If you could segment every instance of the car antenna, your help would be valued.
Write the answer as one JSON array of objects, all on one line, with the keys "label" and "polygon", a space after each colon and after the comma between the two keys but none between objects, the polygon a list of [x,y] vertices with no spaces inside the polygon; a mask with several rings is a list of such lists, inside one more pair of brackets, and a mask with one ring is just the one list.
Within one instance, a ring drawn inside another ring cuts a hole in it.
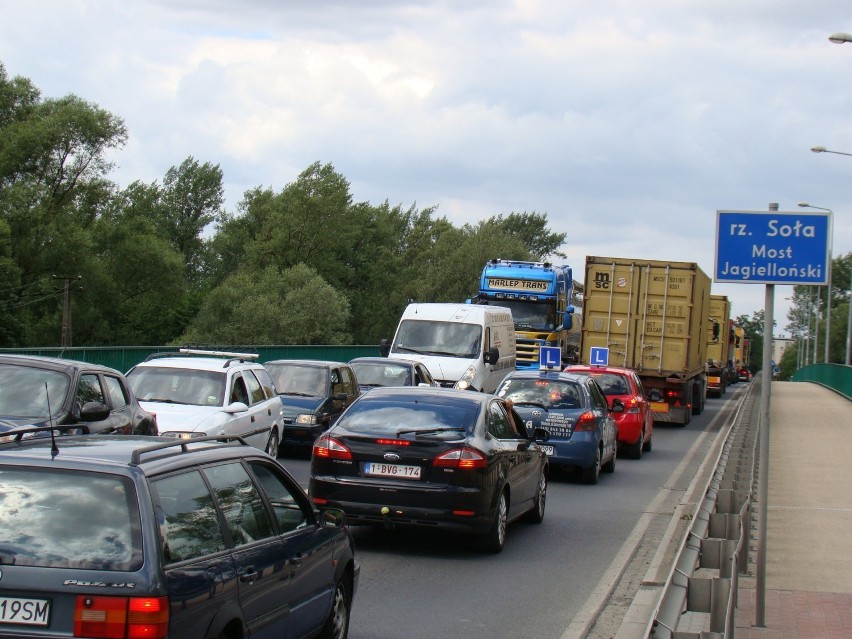
[{"label": "car antenna", "polygon": [[50,429],[52,446],[50,451],[53,459],[59,452],[56,442],[55,437],[55,432],[53,429],[53,425],[52,412],[50,406],[50,401],[47,381],[44,382],[45,387],[47,407],[48,411],[48,424],[51,428]]}]

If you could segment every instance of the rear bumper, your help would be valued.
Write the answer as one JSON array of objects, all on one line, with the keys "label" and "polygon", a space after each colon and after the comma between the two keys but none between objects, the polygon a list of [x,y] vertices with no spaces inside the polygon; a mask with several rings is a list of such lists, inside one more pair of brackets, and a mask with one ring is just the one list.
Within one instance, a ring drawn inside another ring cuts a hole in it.
[{"label": "rear bumper", "polygon": [[281,445],[290,446],[311,447],[316,439],[322,434],[324,428],[320,425],[294,424],[284,424],[281,436]]},{"label": "rear bumper", "polygon": [[598,446],[598,442],[592,433],[587,434],[575,432],[570,440],[549,439],[543,445],[555,447],[554,455],[549,455],[548,460],[551,465],[569,466],[582,469],[589,468],[594,465]]}]

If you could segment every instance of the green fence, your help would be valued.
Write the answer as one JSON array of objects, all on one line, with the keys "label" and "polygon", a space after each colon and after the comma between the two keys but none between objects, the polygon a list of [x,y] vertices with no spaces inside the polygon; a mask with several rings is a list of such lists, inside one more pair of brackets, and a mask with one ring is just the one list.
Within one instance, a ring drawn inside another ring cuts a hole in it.
[{"label": "green fence", "polygon": [[[78,347],[64,348],[0,349],[0,354],[19,354],[58,357],[104,365],[125,372],[153,353],[177,352],[178,347],[158,346],[128,347]],[[324,345],[318,346],[296,345],[244,346],[228,346],[204,347],[210,350],[258,354],[258,361],[263,362],[278,359],[313,359],[346,362],[356,357],[380,355],[378,345],[367,346],[363,345]]]},{"label": "green fence", "polygon": [[792,381],[806,381],[818,383],[832,389],[846,397],[848,399],[852,400],[852,366],[837,364],[815,364],[796,370],[792,376]]}]

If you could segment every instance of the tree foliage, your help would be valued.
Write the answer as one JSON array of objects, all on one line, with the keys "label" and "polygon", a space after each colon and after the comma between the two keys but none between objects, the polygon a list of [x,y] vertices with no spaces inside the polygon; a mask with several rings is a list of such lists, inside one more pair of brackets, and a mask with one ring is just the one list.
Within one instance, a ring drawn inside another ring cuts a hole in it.
[{"label": "tree foliage", "polygon": [[[550,231],[546,213],[511,212],[457,227],[435,208],[354,202],[349,181],[329,163],[314,162],[281,189],[260,186],[247,190],[233,212],[224,210],[223,174],[219,165],[190,157],[167,169],[160,182],[135,181],[122,190],[109,180],[112,153],[123,146],[128,136],[122,119],[74,95],[48,100],[24,77],[9,78],[0,63],[0,347],[57,345],[64,321],[71,325],[74,345],[151,345],[169,343],[240,344],[316,344],[373,343],[391,335],[407,302],[463,301],[475,294],[483,265],[493,257],[536,261],[560,254],[565,235]],[[71,316],[63,317],[64,282],[69,282]]]}]

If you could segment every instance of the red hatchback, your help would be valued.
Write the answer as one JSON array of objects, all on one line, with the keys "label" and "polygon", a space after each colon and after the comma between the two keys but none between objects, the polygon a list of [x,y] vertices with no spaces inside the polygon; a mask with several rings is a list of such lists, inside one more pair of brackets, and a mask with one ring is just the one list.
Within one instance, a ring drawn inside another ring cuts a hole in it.
[{"label": "red hatchback", "polygon": [[623,403],[625,408],[623,412],[613,414],[618,427],[618,452],[638,460],[644,452],[652,451],[653,413],[638,375],[632,369],[616,367],[592,367],[581,365],[570,365],[563,370],[576,374],[589,374],[596,380],[603,391],[611,409],[613,400],[618,397]]}]

